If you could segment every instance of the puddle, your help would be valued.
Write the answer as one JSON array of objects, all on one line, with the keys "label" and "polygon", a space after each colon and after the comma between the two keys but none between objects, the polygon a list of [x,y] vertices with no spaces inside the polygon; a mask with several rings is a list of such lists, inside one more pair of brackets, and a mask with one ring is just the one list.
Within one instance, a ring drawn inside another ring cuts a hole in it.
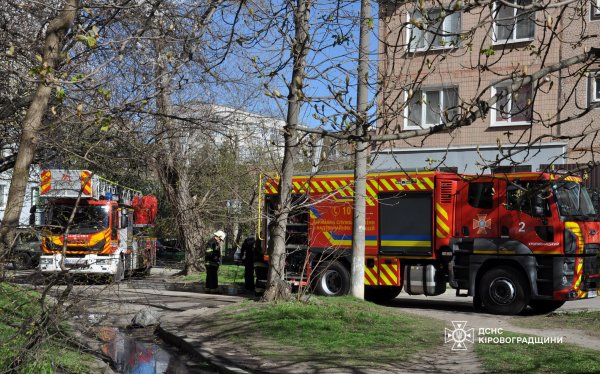
[{"label": "puddle", "polygon": [[156,338],[151,331],[134,330],[135,337],[115,327],[99,327],[98,335],[102,342],[101,351],[110,357],[114,363],[113,370],[126,374],[153,374],[216,373],[208,365],[192,358]]}]

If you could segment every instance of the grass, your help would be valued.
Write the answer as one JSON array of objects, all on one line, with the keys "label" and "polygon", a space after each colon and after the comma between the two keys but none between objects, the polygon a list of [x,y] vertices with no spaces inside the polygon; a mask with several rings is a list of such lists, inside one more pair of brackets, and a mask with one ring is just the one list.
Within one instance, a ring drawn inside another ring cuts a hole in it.
[{"label": "grass", "polygon": [[[482,362],[483,367],[490,372],[503,373],[600,373],[600,358],[596,350],[582,348],[567,344],[523,344],[513,343],[511,344],[475,344],[475,351]],[[506,332],[500,336],[525,336]]]},{"label": "grass", "polygon": [[[23,287],[3,282],[0,285],[0,372],[4,372],[13,361],[20,349],[25,343],[36,327],[35,322],[39,317],[41,313],[39,302],[40,295]],[[93,358],[68,346],[65,342],[57,338],[49,338],[40,345],[39,349],[29,352],[23,364],[19,366],[17,373],[53,373],[57,371],[64,373],[92,373],[91,363]]]},{"label": "grass", "polygon": [[223,334],[235,343],[243,346],[255,355],[276,360],[297,360],[301,363],[305,358],[325,362],[329,364],[365,364],[366,362],[389,363],[408,358],[418,352],[435,348],[443,343],[442,334],[444,327],[443,322],[390,310],[380,306],[350,297],[322,298],[312,297],[313,303],[290,302],[270,304],[264,303],[247,302],[230,307],[218,315],[216,323],[212,327],[216,334]]},{"label": "grass", "polygon": [[546,315],[517,318],[510,322],[520,327],[539,328],[570,329],[579,330],[584,334],[597,338],[600,338],[600,312],[596,311],[582,311],[580,312],[558,313],[553,313]]},{"label": "grass", "polygon": [[[219,268],[219,284],[224,285],[229,284],[234,285],[232,284],[244,285],[244,265],[221,265]],[[197,274],[193,274],[183,277],[183,281],[188,282],[196,282],[200,281],[204,282],[206,277],[206,273],[201,273]]]}]

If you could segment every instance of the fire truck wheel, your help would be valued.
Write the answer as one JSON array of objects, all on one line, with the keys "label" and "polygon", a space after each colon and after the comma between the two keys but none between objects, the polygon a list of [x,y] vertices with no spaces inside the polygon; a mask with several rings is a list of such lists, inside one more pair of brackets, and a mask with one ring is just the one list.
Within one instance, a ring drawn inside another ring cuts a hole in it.
[{"label": "fire truck wheel", "polygon": [[560,307],[565,304],[565,301],[545,300],[530,300],[529,306],[537,313],[542,314],[546,314],[552,312]]},{"label": "fire truck wheel", "polygon": [[324,296],[340,296],[347,295],[350,289],[350,275],[348,271],[341,263],[335,261],[333,262],[325,263],[318,266],[315,272],[318,276],[315,288],[317,294]]},{"label": "fire truck wheel", "polygon": [[515,269],[508,267],[498,267],[487,271],[481,278],[479,290],[482,305],[484,310],[492,314],[513,315],[520,313],[527,305],[529,301],[529,294],[527,284],[523,275]]},{"label": "fire truck wheel", "polygon": [[402,287],[398,286],[396,287],[365,287],[365,299],[369,301],[378,302],[386,302],[394,299],[400,294]]}]

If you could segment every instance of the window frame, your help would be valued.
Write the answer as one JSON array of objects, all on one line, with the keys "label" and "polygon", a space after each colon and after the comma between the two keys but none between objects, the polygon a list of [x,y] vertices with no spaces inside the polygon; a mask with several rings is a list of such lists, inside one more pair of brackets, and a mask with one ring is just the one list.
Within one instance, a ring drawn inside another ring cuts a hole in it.
[{"label": "window frame", "polygon": [[[533,101],[528,109],[530,110],[529,119],[528,121],[512,121],[512,113],[508,119],[500,121],[497,120],[498,111],[497,109],[498,101],[491,106],[491,122],[490,127],[498,127],[527,126],[531,126],[533,121]],[[510,86],[511,82],[507,84],[493,85],[491,89],[492,97],[497,94],[497,87],[505,87]],[[529,94],[532,99],[533,97],[534,87],[532,83],[521,87],[519,91],[528,86],[529,86]],[[510,106],[510,111],[512,111],[513,100],[513,96],[515,92],[509,94]]]},{"label": "window frame", "polygon": [[[408,93],[405,91],[404,95],[405,99],[404,117],[403,130],[416,130],[430,128],[442,124],[442,119],[443,117],[440,113],[440,123],[426,123],[427,111],[427,107],[426,100],[420,104],[421,108],[421,124],[414,124],[410,120],[409,113],[410,99],[408,97]],[[445,106],[445,91],[451,90],[455,90],[456,94],[456,109],[458,112],[459,90],[459,86],[447,86],[439,87],[432,87],[422,88],[416,91],[415,95],[419,92],[421,93],[421,97],[423,100],[423,95],[427,92],[435,92],[440,94],[440,107],[442,111],[449,106]]]},{"label": "window frame", "polygon": [[[462,29],[462,19],[461,12],[455,11],[443,17],[441,27],[439,31],[440,36],[429,31],[429,23],[425,29],[419,29],[410,22],[416,12],[419,12],[422,18],[425,19],[422,13],[416,8],[415,8],[408,12],[407,13],[407,22],[408,24],[406,36],[406,47],[409,52],[421,52],[459,48],[460,40],[459,35]],[[413,31],[416,29],[423,33],[422,38],[424,38],[424,47],[412,46],[419,39],[413,37]],[[440,37],[443,42],[442,45],[437,46],[430,43],[427,39],[427,34],[433,35],[432,41]],[[452,24],[451,19],[452,15],[458,17],[457,24],[457,30],[447,30],[446,26],[450,27]],[[427,10],[428,12],[435,11],[441,12],[444,9],[433,7]]]},{"label": "window frame", "polygon": [[596,0],[595,5],[593,0],[590,3],[590,20],[600,20],[600,0]]},{"label": "window frame", "polygon": [[596,96],[596,93],[600,93],[600,70],[590,70],[588,77],[588,107],[600,107],[600,95]]},{"label": "window frame", "polygon": [[[510,7],[513,11],[513,17],[512,15],[513,24],[513,28],[511,31],[511,38],[505,39],[498,39],[498,23],[496,17],[502,4],[501,5],[498,1],[494,1],[492,7],[492,17],[493,21],[492,34],[492,40],[494,45],[505,44],[520,43],[533,41],[535,37],[535,30],[536,26],[535,21],[535,12],[533,12],[533,19],[529,20],[533,24],[533,28],[531,36],[526,38],[516,38],[517,29],[517,25],[518,9]],[[509,2],[516,3],[520,0],[507,0]],[[533,1],[529,0],[531,2]]]}]

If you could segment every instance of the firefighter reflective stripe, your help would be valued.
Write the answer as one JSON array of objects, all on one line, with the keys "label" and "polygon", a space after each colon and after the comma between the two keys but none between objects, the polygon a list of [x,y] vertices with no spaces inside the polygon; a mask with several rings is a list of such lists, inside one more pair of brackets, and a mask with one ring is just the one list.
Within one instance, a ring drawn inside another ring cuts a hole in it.
[{"label": "firefighter reflective stripe", "polygon": [[450,223],[448,214],[444,208],[438,203],[436,203],[436,208],[435,212],[436,216],[436,238],[444,238],[450,236]]},{"label": "firefighter reflective stripe", "polygon": [[391,264],[381,263],[379,267],[379,285],[391,285],[395,286],[399,285],[399,268],[398,264]]},{"label": "firefighter reflective stripe", "polygon": [[374,286],[378,285],[378,268],[375,264],[374,266],[370,268],[365,266],[364,277],[364,283],[365,285]]},{"label": "firefighter reflective stripe", "polygon": [[50,170],[44,170],[41,175],[41,194],[45,194],[51,190],[51,184],[52,174]]},{"label": "firefighter reflective stripe", "polygon": [[80,174],[81,185],[82,195],[91,195],[92,193],[91,174],[92,173],[86,170],[82,170]]}]

